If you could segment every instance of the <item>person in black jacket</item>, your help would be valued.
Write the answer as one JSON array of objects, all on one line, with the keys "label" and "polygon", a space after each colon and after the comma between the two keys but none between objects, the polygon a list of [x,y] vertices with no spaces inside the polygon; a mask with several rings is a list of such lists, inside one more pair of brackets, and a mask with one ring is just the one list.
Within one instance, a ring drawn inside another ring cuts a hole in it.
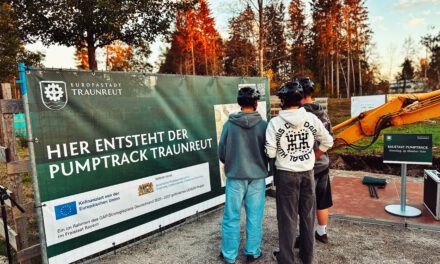
[{"label": "person in black jacket", "polygon": [[[324,153],[320,158],[315,161],[314,170],[314,174],[316,185],[315,194],[316,192],[316,212],[318,224],[315,234],[315,239],[323,243],[328,243],[327,229],[329,210],[329,208],[333,205],[332,200],[331,188],[329,174],[329,157],[327,153]],[[313,102],[312,96],[314,91],[314,83],[308,78],[302,78],[299,80],[304,92],[304,97],[301,102],[301,106],[308,112],[315,114],[318,117],[330,134],[333,134],[331,122],[327,114],[319,103]],[[315,147],[319,145],[319,142],[315,142]]]}]

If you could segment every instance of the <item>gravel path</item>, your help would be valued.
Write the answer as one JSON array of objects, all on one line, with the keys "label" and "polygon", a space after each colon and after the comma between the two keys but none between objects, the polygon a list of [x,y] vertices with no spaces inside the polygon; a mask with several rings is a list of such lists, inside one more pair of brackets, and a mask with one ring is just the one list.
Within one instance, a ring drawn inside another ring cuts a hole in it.
[{"label": "gravel path", "polygon": [[[382,226],[357,223],[334,219],[330,219],[329,230],[330,243],[325,245],[317,242],[315,253],[315,263],[406,263],[440,263],[440,233],[415,229],[410,229],[399,226]],[[183,225],[174,230],[165,233],[161,236],[155,237],[119,252],[115,255],[107,256],[96,261],[96,263],[108,264],[119,263],[199,263],[222,263],[217,258],[220,250],[221,234],[221,224],[222,210],[218,210],[191,223]],[[277,248],[278,243],[277,236],[275,199],[267,196],[264,223],[264,234],[262,249],[265,256],[259,263],[276,263],[271,256],[273,250]],[[245,263],[245,257],[239,256],[236,263]],[[244,237],[243,228],[242,229],[242,237]]]}]

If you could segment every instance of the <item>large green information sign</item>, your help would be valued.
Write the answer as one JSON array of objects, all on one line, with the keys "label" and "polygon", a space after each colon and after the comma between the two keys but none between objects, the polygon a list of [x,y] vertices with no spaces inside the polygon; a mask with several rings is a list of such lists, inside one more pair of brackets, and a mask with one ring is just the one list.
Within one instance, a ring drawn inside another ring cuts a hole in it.
[{"label": "large green information sign", "polygon": [[383,162],[386,163],[413,164],[419,164],[432,165],[432,134],[384,134],[384,151]]},{"label": "large green information sign", "polygon": [[179,76],[169,75],[148,75],[144,74],[72,71],[34,69],[27,72],[30,129],[35,140],[35,162],[43,215],[45,235],[49,263],[69,263],[109,248],[224,202],[224,190],[225,180],[217,154],[217,146],[221,130],[230,113],[239,110],[235,100],[239,84],[251,84],[257,87],[263,95],[257,110],[267,119],[269,112],[269,84],[266,78]]}]

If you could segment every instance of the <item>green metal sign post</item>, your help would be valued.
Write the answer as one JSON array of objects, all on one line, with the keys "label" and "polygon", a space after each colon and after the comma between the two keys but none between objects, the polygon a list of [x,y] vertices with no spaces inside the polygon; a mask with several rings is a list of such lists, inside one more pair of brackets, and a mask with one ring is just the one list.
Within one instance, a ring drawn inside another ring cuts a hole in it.
[{"label": "green metal sign post", "polygon": [[401,164],[401,204],[394,204],[388,205],[384,208],[388,213],[399,216],[410,217],[416,217],[421,215],[421,211],[414,207],[406,205],[406,184],[407,164],[432,165],[432,134],[384,134],[384,150],[383,163],[390,163]]}]

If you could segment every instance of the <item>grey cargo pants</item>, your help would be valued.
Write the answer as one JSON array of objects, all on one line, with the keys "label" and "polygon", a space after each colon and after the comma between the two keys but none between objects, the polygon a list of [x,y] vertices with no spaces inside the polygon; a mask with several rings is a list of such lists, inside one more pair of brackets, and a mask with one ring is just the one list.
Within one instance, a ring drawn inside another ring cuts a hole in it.
[{"label": "grey cargo pants", "polygon": [[278,170],[276,172],[277,188],[276,195],[279,238],[279,245],[280,251],[277,257],[278,263],[283,264],[294,264],[294,246],[297,235],[298,215],[299,213],[300,241],[300,247],[299,256],[303,264],[311,264],[313,259],[314,239],[315,203],[315,186],[313,170],[304,172],[293,172]]}]

